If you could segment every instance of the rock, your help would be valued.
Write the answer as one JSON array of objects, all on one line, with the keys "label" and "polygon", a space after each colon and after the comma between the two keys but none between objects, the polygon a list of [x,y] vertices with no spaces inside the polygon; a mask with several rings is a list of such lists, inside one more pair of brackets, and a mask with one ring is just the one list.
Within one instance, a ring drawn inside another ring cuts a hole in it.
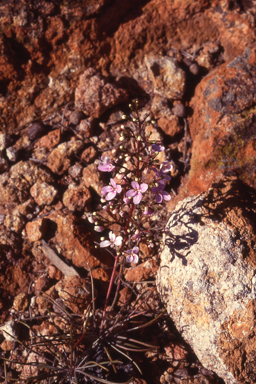
[{"label": "rock", "polygon": [[183,129],[183,126],[180,124],[179,119],[177,116],[171,115],[172,116],[162,117],[157,122],[159,126],[163,131],[166,135],[173,137],[176,135],[181,133]]},{"label": "rock", "polygon": [[0,153],[0,173],[2,173],[8,170],[8,162]]},{"label": "rock", "polygon": [[37,141],[34,146],[36,148],[45,148],[49,150],[53,148],[57,145],[59,144],[60,140],[61,129],[57,129],[50,132]]},{"label": "rock", "polygon": [[18,156],[18,152],[16,148],[14,147],[10,147],[6,149],[6,155],[11,162],[15,162],[16,161]]},{"label": "rock", "polygon": [[5,133],[0,132],[0,151],[2,151],[6,148],[8,140],[7,138],[7,134]]},{"label": "rock", "polygon": [[6,149],[6,154],[9,160],[13,162],[16,162],[18,155],[21,150],[26,148],[31,144],[31,140],[29,138],[27,134],[22,134],[21,136],[13,146]]},{"label": "rock", "polygon": [[30,140],[32,141],[39,138],[44,135],[46,128],[42,121],[38,121],[33,123],[27,128],[27,134]]},{"label": "rock", "polygon": [[74,178],[76,179],[77,178],[81,176],[82,172],[82,166],[78,163],[77,163],[73,166],[72,166],[68,169],[68,173]]},{"label": "rock", "polygon": [[0,331],[1,331],[5,339],[5,340],[10,341],[14,341],[18,336],[17,323],[12,320],[10,320],[0,327]]},{"label": "rock", "polygon": [[13,308],[17,311],[22,311],[22,312],[26,311],[27,308],[29,303],[28,302],[28,295],[25,293],[19,293],[14,299],[13,304]]},{"label": "rock", "polygon": [[155,276],[158,268],[157,266],[157,262],[153,256],[152,258],[136,266],[132,267],[126,269],[124,274],[125,278],[126,281],[130,282],[137,281],[135,282],[140,282],[146,280]]},{"label": "rock", "polygon": [[128,101],[128,93],[124,90],[111,83],[105,78],[99,74],[96,70],[92,68],[88,68],[80,77],[78,86],[75,92],[75,105],[79,108],[87,115],[98,118],[108,109],[123,102]]},{"label": "rock", "polygon": [[83,142],[80,140],[75,141],[65,142],[61,144],[51,152],[47,159],[47,164],[48,168],[50,168],[53,173],[60,175],[64,173],[70,166],[71,161],[70,158],[75,155],[81,150],[83,146]]},{"label": "rock", "polygon": [[70,114],[69,118],[69,122],[74,125],[78,125],[80,122],[84,117],[84,113],[81,111],[74,111]]},{"label": "rock", "polygon": [[26,223],[26,233],[29,241],[32,242],[38,241],[41,240],[45,233],[47,228],[46,220],[43,217],[42,219],[38,219],[34,221]]},{"label": "rock", "polygon": [[169,57],[153,56],[149,56],[144,59],[149,72],[149,79],[153,82],[154,88],[154,93],[161,95],[163,98],[172,99],[180,99],[183,97],[185,89],[185,72],[178,66],[178,62],[174,59]]},{"label": "rock", "polygon": [[7,214],[4,221],[4,224],[7,230],[13,231],[20,234],[25,226],[26,222],[24,218],[24,217],[17,212],[15,212],[11,214]]},{"label": "rock", "polygon": [[82,177],[87,188],[91,187],[92,188],[101,196],[101,190],[104,186],[105,185],[103,181],[102,180],[101,175],[102,173],[98,170],[97,165],[93,164],[91,164],[89,165],[83,169],[83,175]]},{"label": "rock", "polygon": [[81,160],[86,163],[90,163],[94,161],[98,156],[98,152],[96,150],[93,146],[90,146],[84,150],[81,156]]},{"label": "rock", "polygon": [[196,88],[195,94],[191,102],[193,110],[193,115],[189,120],[189,125],[193,146],[191,161],[191,168],[187,183],[184,187],[189,189],[191,194],[207,190],[211,183],[221,177],[223,173],[237,174],[252,187],[256,188],[256,170],[254,160],[256,156],[256,151],[254,135],[255,102],[254,85],[256,78],[256,70],[254,65],[256,58],[256,45],[246,48],[243,54],[237,57],[229,63],[224,64],[204,78]]},{"label": "rock", "polygon": [[92,299],[91,294],[91,284],[87,280],[77,276],[71,276],[65,278],[56,284],[55,288],[59,295],[59,296],[63,301],[66,307],[70,308],[73,313],[82,313],[87,307],[90,303]]},{"label": "rock", "polygon": [[75,185],[77,184],[73,183],[68,186],[68,190],[64,193],[63,198],[63,203],[69,210],[73,211],[78,210],[78,211],[82,211],[86,208],[87,211],[90,207],[90,204],[92,199],[91,194],[88,188],[82,183],[79,185]]},{"label": "rock", "polygon": [[79,133],[83,138],[83,139],[87,139],[91,137],[93,135],[92,120],[91,118],[87,118],[89,119],[84,119],[82,120],[77,128],[77,129]]},{"label": "rock", "polygon": [[185,104],[183,104],[179,102],[177,103],[176,103],[172,109],[172,111],[175,116],[183,118],[186,117],[186,109],[184,105]]},{"label": "rock", "polygon": [[151,108],[153,114],[155,119],[161,118],[162,117],[166,117],[170,115],[171,115],[171,111],[169,107],[167,98],[163,98],[161,95],[157,94],[155,94],[152,101]]},{"label": "rock", "polygon": [[31,187],[30,192],[31,196],[32,196],[38,205],[50,205],[53,201],[58,191],[51,185],[45,182],[39,183],[41,182],[37,182]]},{"label": "rock", "polygon": [[57,231],[56,236],[57,247],[60,253],[69,260],[71,260],[73,265],[89,270],[89,268],[93,269],[102,265],[103,268],[112,264],[111,256],[107,252],[102,249],[95,249],[94,241],[98,241],[98,237],[93,233],[89,231],[87,227],[83,226],[71,213],[65,215],[59,211],[56,212],[48,216],[49,219],[55,221],[57,225]]},{"label": "rock", "polygon": [[255,202],[253,198],[255,192],[245,187],[244,183],[234,179],[223,179],[219,184],[215,184],[209,191],[197,196],[190,197],[179,203],[171,215],[166,228],[164,239],[165,246],[161,256],[161,262],[157,277],[157,286],[161,297],[167,307],[168,312],[182,336],[191,346],[204,367],[215,372],[228,384],[256,383],[255,359],[256,336],[256,277],[256,254],[255,249],[256,227]]}]

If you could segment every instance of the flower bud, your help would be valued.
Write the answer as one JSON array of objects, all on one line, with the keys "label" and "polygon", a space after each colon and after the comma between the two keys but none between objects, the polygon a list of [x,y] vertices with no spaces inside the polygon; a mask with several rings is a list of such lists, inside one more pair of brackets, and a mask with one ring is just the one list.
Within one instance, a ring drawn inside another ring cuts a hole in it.
[{"label": "flower bud", "polygon": [[97,224],[94,228],[95,231],[98,232],[102,232],[105,228],[102,226],[97,226]]},{"label": "flower bud", "polygon": [[100,240],[103,241],[105,240],[105,237],[101,237]]},{"label": "flower bud", "polygon": [[126,119],[128,117],[126,115],[122,115],[122,119]]}]

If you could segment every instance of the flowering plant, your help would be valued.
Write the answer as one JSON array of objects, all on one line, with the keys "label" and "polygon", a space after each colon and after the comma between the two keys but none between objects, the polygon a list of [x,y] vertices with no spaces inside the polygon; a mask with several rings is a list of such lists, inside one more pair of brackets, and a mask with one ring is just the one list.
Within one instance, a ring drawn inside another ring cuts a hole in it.
[{"label": "flowering plant", "polygon": [[[111,174],[109,185],[103,187],[101,191],[102,195],[102,210],[89,217],[89,221],[95,225],[94,229],[99,232],[110,228],[109,239],[101,238],[100,247],[110,247],[109,252],[113,255],[115,260],[105,306],[107,306],[118,263],[139,263],[140,242],[146,244],[150,247],[159,242],[162,235],[159,231],[158,218],[159,205],[171,199],[170,194],[164,189],[171,178],[168,174],[173,166],[165,159],[164,152],[165,148],[159,140],[150,140],[151,133],[147,133],[147,126],[153,123],[147,117],[141,118],[138,108],[138,103],[136,99],[130,107],[132,111],[130,116],[122,116],[126,123],[120,127],[122,131],[120,137],[121,144],[115,152],[116,159],[112,160],[108,154],[102,156],[98,166],[99,171]],[[161,152],[163,156],[161,165],[158,158]]]}]

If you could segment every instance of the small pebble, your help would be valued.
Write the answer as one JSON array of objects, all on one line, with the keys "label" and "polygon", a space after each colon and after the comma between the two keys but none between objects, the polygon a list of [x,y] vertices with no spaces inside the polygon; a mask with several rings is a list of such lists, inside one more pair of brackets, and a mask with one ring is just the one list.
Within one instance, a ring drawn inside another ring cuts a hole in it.
[{"label": "small pebble", "polygon": [[33,141],[34,140],[39,138],[44,135],[46,126],[40,121],[32,123],[33,124],[28,127],[27,132],[29,139]]},{"label": "small pebble", "polygon": [[78,125],[80,122],[85,116],[83,112],[81,111],[74,111],[70,114],[69,119],[69,121],[71,124]]},{"label": "small pebble", "polygon": [[172,109],[173,114],[176,116],[184,118],[186,115],[186,110],[185,106],[181,103],[179,103],[175,105]]},{"label": "small pebble", "polygon": [[189,66],[189,71],[194,75],[198,75],[199,71],[199,65],[196,63],[194,63]]}]

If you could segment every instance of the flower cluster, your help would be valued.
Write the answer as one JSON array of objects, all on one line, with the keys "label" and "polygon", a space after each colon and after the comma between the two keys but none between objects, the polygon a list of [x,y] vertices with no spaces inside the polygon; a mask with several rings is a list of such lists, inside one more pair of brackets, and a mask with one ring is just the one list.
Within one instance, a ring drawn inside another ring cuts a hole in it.
[{"label": "flower cluster", "polygon": [[[146,118],[141,119],[138,109],[138,103],[136,100],[131,107],[132,111],[130,117],[124,115],[123,117],[127,124],[121,126],[122,131],[120,137],[121,144],[115,154],[115,159],[110,158],[108,154],[102,156],[98,166],[99,170],[106,173],[111,173],[109,185],[104,186],[101,190],[102,196],[102,212],[97,212],[95,216],[90,216],[89,220],[94,224],[95,231],[100,232],[108,228],[113,229],[109,233],[109,239],[101,238],[100,247],[107,247],[114,248],[118,255],[123,255],[128,263],[139,263],[140,242],[145,243],[150,247],[154,246],[159,230],[157,227],[157,220],[153,218],[159,210],[159,205],[170,200],[171,196],[165,189],[167,184],[171,178],[169,174],[173,166],[165,159],[160,165],[157,158],[160,152],[165,151],[165,148],[160,141],[150,140],[150,133],[146,132],[146,126],[153,123]],[[118,227],[120,233],[114,233]]]}]

